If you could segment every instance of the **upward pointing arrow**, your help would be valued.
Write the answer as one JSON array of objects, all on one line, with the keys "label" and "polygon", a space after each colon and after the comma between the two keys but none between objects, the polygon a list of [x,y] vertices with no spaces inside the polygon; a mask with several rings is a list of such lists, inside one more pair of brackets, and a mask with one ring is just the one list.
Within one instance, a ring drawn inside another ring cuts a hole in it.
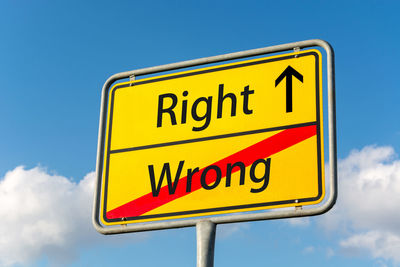
[{"label": "upward pointing arrow", "polygon": [[287,113],[292,112],[293,108],[292,99],[292,76],[296,77],[299,81],[303,82],[303,76],[289,65],[280,75],[275,81],[275,87],[277,87],[282,80],[286,77],[286,111]]}]

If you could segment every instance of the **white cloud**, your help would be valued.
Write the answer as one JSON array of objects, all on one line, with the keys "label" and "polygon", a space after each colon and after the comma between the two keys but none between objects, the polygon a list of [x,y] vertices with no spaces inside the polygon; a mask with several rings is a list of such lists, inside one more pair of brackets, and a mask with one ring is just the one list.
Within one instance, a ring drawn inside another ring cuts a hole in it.
[{"label": "white cloud", "polygon": [[304,248],[302,252],[304,254],[312,254],[315,250],[316,249],[312,246],[308,246]]},{"label": "white cloud", "polygon": [[292,226],[301,227],[306,227],[310,225],[310,218],[308,217],[301,217],[297,218],[291,218],[285,221],[288,223]]},{"label": "white cloud", "polygon": [[331,248],[327,248],[326,250],[326,254],[327,258],[331,258],[335,255],[335,251]]},{"label": "white cloud", "polygon": [[352,235],[352,236],[340,242],[340,244],[343,248],[355,251],[363,252],[367,252],[371,254],[375,258],[380,258],[393,260],[396,262],[400,262],[400,237],[396,234],[388,232],[370,231],[365,233]]},{"label": "white cloud", "polygon": [[[88,173],[78,184],[62,176],[48,174],[45,169],[37,167],[26,171],[22,166],[8,172],[0,182],[0,201],[1,205],[0,214],[0,266],[6,266],[17,264],[28,264],[42,257],[46,257],[54,264],[63,264],[77,257],[78,249],[91,244],[105,243],[106,238],[95,231],[91,223],[94,181],[95,173]],[[108,237],[107,242],[113,239]]]},{"label": "white cloud", "polygon": [[229,224],[222,224],[217,226],[217,230],[216,235],[218,238],[227,238],[239,232],[240,231],[247,229],[249,229],[249,224],[237,223],[231,223]]},{"label": "white cloud", "polygon": [[340,161],[338,165],[339,181],[338,201],[333,210],[318,218],[319,224],[327,230],[342,234],[343,238],[340,242],[341,248],[351,254],[357,255],[361,252],[368,252],[373,258],[390,260],[394,262],[400,262],[400,219],[399,209],[400,205],[400,161],[397,157],[392,147],[367,146],[361,150],[353,150],[348,157]]}]

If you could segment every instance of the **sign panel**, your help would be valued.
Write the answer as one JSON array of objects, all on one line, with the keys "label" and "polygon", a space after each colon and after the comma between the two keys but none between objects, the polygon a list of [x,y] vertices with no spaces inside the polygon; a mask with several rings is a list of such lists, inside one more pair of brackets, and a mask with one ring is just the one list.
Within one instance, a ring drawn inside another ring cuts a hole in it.
[{"label": "sign panel", "polygon": [[324,197],[324,190],[321,56],[319,51],[314,49],[181,72],[116,84],[108,91],[107,113],[101,172],[100,218],[104,225],[144,222],[295,206],[301,206],[319,203]]}]

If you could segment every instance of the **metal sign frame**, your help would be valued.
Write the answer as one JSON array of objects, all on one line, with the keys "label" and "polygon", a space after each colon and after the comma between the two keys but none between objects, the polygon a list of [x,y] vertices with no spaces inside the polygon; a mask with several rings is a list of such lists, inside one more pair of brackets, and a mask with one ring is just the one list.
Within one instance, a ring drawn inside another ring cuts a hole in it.
[{"label": "metal sign frame", "polygon": [[[105,83],[102,90],[97,154],[96,173],[97,180],[96,180],[92,221],[94,226],[97,231],[103,234],[113,234],[156,230],[196,226],[200,226],[206,221],[214,225],[226,223],[253,221],[297,217],[312,216],[322,214],[331,209],[335,203],[337,198],[337,159],[336,136],[335,76],[334,67],[334,51],[330,44],[323,40],[315,39],[274,46],[221,55],[158,66],[119,73],[111,76]],[[100,223],[100,208],[102,175],[105,138],[105,133],[107,114],[108,93],[113,84],[119,80],[128,78],[133,79],[138,76],[151,74],[208,64],[262,55],[293,50],[297,51],[301,48],[320,47],[325,50],[327,57],[326,63],[327,69],[328,122],[329,142],[329,173],[330,177],[329,184],[329,197],[326,202],[319,206],[305,209],[282,210],[245,214],[239,214],[197,218],[191,219],[169,220],[165,221],[134,224],[126,224],[118,226],[105,226]]]}]

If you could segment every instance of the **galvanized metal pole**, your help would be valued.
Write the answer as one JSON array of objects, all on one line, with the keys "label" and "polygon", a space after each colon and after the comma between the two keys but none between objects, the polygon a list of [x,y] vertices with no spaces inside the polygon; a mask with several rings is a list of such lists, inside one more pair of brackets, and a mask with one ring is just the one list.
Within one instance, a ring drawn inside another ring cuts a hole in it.
[{"label": "galvanized metal pole", "polygon": [[203,220],[196,223],[197,243],[197,267],[214,267],[214,258],[215,242],[216,228],[216,224],[208,220]]}]

